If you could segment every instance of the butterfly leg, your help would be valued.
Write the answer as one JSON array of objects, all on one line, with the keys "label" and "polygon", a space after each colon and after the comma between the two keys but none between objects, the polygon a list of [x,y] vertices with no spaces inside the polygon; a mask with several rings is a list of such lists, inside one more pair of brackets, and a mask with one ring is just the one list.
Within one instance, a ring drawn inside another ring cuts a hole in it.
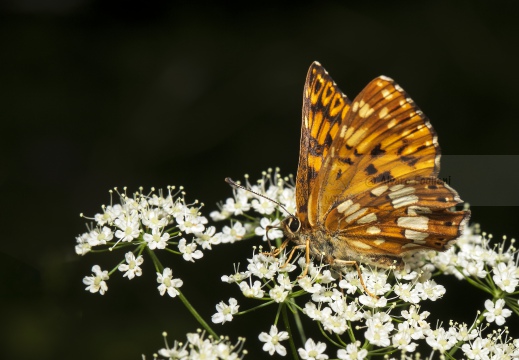
[{"label": "butterfly leg", "polygon": [[360,267],[357,261],[349,261],[336,259],[335,258],[334,265],[347,266],[353,266],[356,268],[359,278],[359,280],[365,292],[370,296],[378,300],[378,296],[377,296],[368,290],[364,282]]}]

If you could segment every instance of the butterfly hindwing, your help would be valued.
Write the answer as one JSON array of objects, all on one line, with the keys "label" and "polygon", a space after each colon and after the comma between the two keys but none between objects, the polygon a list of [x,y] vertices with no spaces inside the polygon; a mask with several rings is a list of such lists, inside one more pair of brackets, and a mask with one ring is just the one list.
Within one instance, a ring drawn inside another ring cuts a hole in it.
[{"label": "butterfly hindwing", "polygon": [[339,204],[332,210],[327,218],[325,226],[329,234],[335,234],[349,245],[354,251],[375,254],[391,254],[395,255],[422,250],[445,250],[451,242],[461,236],[465,224],[469,215],[467,211],[451,211],[450,209],[461,201],[456,192],[441,180],[430,177],[417,181],[413,179],[394,185],[382,184],[365,193],[359,194]]}]

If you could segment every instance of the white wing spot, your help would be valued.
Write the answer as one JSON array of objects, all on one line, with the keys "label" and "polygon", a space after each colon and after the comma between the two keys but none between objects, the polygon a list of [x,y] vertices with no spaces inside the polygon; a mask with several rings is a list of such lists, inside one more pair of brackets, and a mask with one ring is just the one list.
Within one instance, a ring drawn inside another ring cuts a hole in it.
[{"label": "white wing spot", "polygon": [[352,111],[355,112],[358,110],[358,106],[359,106],[358,102],[354,102],[352,107]]},{"label": "white wing spot", "polygon": [[[388,195],[391,199],[395,199],[409,195],[414,193],[415,192],[415,188],[413,187],[402,187],[389,193]],[[400,186],[398,185],[397,185],[393,187]]]},{"label": "white wing spot", "polygon": [[399,184],[395,185],[389,188],[389,190],[393,192],[396,191],[400,190],[401,189],[406,185],[403,184]]},{"label": "white wing spot", "polygon": [[380,246],[382,244],[387,240],[384,239],[377,239],[372,242],[377,246]]},{"label": "white wing spot", "polygon": [[[365,214],[368,210],[367,208],[363,208],[355,212],[348,216],[345,220],[346,222],[350,223],[354,221]],[[357,203],[356,205],[358,205]]]},{"label": "white wing spot", "polygon": [[363,217],[358,220],[357,219],[357,224],[364,224],[372,222],[377,220],[377,217],[375,213],[369,213],[369,214]]},{"label": "white wing spot", "polygon": [[366,229],[366,233],[371,235],[375,235],[380,233],[381,231],[382,230],[378,227],[374,226],[371,226]]},{"label": "white wing spot", "polygon": [[379,196],[385,192],[388,188],[387,184],[382,186],[378,187],[372,190],[371,189],[371,193],[375,196]]},{"label": "white wing spot", "polygon": [[427,238],[429,234],[412,230],[405,230],[404,236],[405,234],[406,239],[411,240],[415,243],[418,244],[424,244],[425,242],[425,238]]},{"label": "white wing spot", "polygon": [[381,92],[382,96],[387,99],[390,99],[389,95],[390,96],[392,97],[392,96],[389,90],[385,89],[384,88]]},{"label": "white wing spot", "polygon": [[393,127],[397,124],[397,120],[396,119],[392,119],[389,123],[388,121],[387,128],[389,129]]},{"label": "white wing spot", "polygon": [[379,116],[382,120],[382,118],[386,117],[389,112],[388,108],[386,107],[385,107],[379,112]]},{"label": "white wing spot", "polygon": [[363,139],[368,130],[367,128],[360,128],[348,138],[347,142],[348,146],[353,147],[357,146]]},{"label": "white wing spot", "polygon": [[359,241],[353,240],[349,242],[351,243],[350,244],[358,248],[365,249],[367,250],[372,248],[371,246]]},{"label": "white wing spot", "polygon": [[368,105],[370,104],[366,104],[360,108],[359,112],[359,116],[363,118],[366,118],[370,116],[374,111],[375,110]]},{"label": "white wing spot", "polygon": [[339,136],[340,138],[344,138],[347,128],[346,124],[345,126],[344,124],[341,128],[341,131]]},{"label": "white wing spot", "polygon": [[429,218],[424,216],[415,216],[413,217],[399,217],[397,221],[398,226],[406,228],[408,228],[416,230],[421,230],[426,231],[428,228],[428,224]]},{"label": "white wing spot", "polygon": [[[338,205],[337,209],[339,213],[343,213],[345,211],[353,205],[353,201],[352,200],[348,200]],[[360,205],[359,206],[360,208]]]},{"label": "white wing spot", "polygon": [[411,205],[419,201],[419,197],[415,195],[410,195],[408,196],[404,196],[397,198],[392,201],[392,204],[395,209],[402,207]]}]

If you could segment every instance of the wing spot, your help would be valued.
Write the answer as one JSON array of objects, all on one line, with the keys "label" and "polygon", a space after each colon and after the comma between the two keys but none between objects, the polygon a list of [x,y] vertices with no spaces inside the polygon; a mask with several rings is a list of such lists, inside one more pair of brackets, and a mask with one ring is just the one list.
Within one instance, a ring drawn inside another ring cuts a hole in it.
[{"label": "wing spot", "polygon": [[381,92],[382,96],[386,99],[391,99],[392,95],[389,90],[385,89],[384,88]]},{"label": "wing spot", "polygon": [[392,119],[392,120],[388,122],[387,127],[389,129],[393,128],[397,123],[398,121],[396,119]]},{"label": "wing spot", "polygon": [[358,113],[360,117],[365,118],[369,117],[374,111],[375,110],[368,105],[370,104],[363,104],[365,105],[361,107]]},{"label": "wing spot", "polygon": [[398,186],[402,186],[402,187],[395,190],[392,190],[392,192],[388,194],[389,198],[394,200],[398,198],[406,196],[414,193],[415,192],[415,188],[413,187],[403,187],[403,185],[399,184],[392,187],[395,188]]},{"label": "wing spot", "polygon": [[377,239],[372,242],[377,246],[380,246],[382,244],[387,240],[384,239]]},{"label": "wing spot", "polygon": [[404,196],[397,198],[392,201],[392,204],[395,209],[402,207],[411,205],[419,201],[419,200],[418,196],[414,195],[410,195],[408,196]]},{"label": "wing spot", "polygon": [[345,125],[344,124],[341,128],[340,134],[339,136],[340,138],[344,138],[345,134],[346,134],[347,126]]},{"label": "wing spot", "polygon": [[372,175],[377,173],[378,171],[374,165],[372,164],[371,164],[365,168],[365,171],[367,175]]},{"label": "wing spot", "polygon": [[366,233],[371,235],[375,235],[380,233],[381,231],[382,230],[378,227],[374,226],[371,226],[366,229]]},{"label": "wing spot", "polygon": [[357,145],[361,142],[365,135],[368,129],[366,128],[360,128],[352,134],[347,141],[347,144],[352,147],[356,146]]},{"label": "wing spot", "polygon": [[[353,201],[349,199],[350,200],[348,200],[344,202],[339,205],[338,205],[337,209],[339,213],[343,213],[349,208],[353,205]],[[359,206],[360,208],[360,205]]]},{"label": "wing spot", "polygon": [[404,235],[406,239],[411,240],[416,244],[425,244],[425,238],[427,238],[429,234],[412,230],[405,230],[405,231]]},{"label": "wing spot", "polygon": [[388,191],[388,187],[387,185],[383,185],[371,190],[371,193],[377,197],[384,193],[387,189]]},{"label": "wing spot", "polygon": [[354,102],[353,104],[352,111],[355,112],[358,110],[359,104],[358,102]]},{"label": "wing spot", "polygon": [[379,118],[381,119],[387,116],[389,112],[388,108],[386,107],[384,107],[379,113]]},{"label": "wing spot", "polygon": [[390,192],[391,190],[392,192],[397,191],[405,187],[405,185],[403,184],[399,184],[395,185],[389,188]]},{"label": "wing spot", "polygon": [[369,213],[369,214],[364,216],[358,220],[357,219],[357,224],[364,224],[373,222],[377,220],[377,217],[375,213]]},{"label": "wing spot", "polygon": [[[354,221],[365,214],[368,210],[367,208],[363,208],[355,212],[348,216],[347,217],[345,220],[346,222],[350,223]],[[356,205],[358,205],[357,203]]]},{"label": "wing spot", "polygon": [[350,240],[350,244],[358,248],[364,249],[368,250],[372,248],[373,247],[360,241],[354,240],[352,240],[351,242]]},{"label": "wing spot", "polygon": [[417,230],[427,231],[428,227],[429,218],[424,216],[415,216],[413,217],[399,217],[397,220],[397,225],[401,227]]}]

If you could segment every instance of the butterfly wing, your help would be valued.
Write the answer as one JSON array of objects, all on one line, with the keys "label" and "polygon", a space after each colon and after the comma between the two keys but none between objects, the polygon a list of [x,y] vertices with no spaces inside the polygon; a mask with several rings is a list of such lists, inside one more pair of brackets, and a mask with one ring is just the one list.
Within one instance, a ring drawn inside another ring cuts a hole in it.
[{"label": "butterfly wing", "polygon": [[313,183],[308,200],[308,219],[314,219],[318,226],[334,236],[337,258],[351,258],[352,254],[361,254],[379,258],[375,263],[382,264],[381,257],[389,259],[400,259],[403,253],[427,249],[444,250],[450,242],[461,235],[463,224],[468,220],[469,212],[448,210],[462,201],[456,191],[438,179],[440,151],[435,132],[426,117],[403,90],[388,77],[379,77],[370,82],[355,99],[345,117],[338,125],[339,129],[328,148],[327,156],[321,161],[318,174]]},{"label": "butterfly wing", "polygon": [[375,187],[370,191],[355,195],[332,210],[326,219],[325,228],[337,238],[336,253],[338,258],[356,253],[379,258],[387,255],[391,261],[395,261],[405,253],[429,249],[441,251],[447,249],[454,240],[461,236],[465,225],[469,217],[469,211],[451,211],[450,209],[461,201],[456,191],[447,184],[436,178],[430,177],[419,180],[409,179],[395,185],[382,184]]},{"label": "butterfly wing", "polygon": [[297,216],[305,228],[316,223],[316,218],[308,218],[308,199],[311,192],[316,186],[315,182],[324,161],[328,156],[330,147],[338,134],[341,124],[348,114],[351,102],[339,89],[327,72],[318,62],[313,62],[308,72],[305,84],[303,98],[303,113],[301,130],[300,151],[296,185]]}]

